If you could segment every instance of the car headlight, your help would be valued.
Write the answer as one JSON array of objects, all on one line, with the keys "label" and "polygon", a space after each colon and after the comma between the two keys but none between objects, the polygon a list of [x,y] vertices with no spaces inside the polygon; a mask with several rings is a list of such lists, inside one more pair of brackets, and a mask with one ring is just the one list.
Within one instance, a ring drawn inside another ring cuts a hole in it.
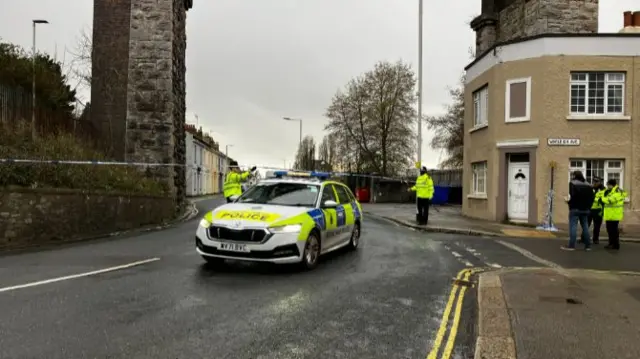
[{"label": "car headlight", "polygon": [[298,224],[294,224],[296,225],[288,225],[273,227],[269,227],[268,230],[272,233],[296,233],[301,231],[302,226]]},{"label": "car headlight", "polygon": [[205,229],[210,227],[212,223],[207,220],[203,218],[203,220],[202,218],[199,224],[201,227],[205,228]]}]

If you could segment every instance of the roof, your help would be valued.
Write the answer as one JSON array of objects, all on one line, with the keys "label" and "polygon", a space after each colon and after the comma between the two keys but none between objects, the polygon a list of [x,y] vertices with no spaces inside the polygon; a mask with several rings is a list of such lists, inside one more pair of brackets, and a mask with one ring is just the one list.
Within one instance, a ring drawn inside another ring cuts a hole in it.
[{"label": "roof", "polygon": [[490,53],[495,51],[498,48],[503,46],[525,42],[542,38],[629,38],[640,37],[640,33],[550,33],[548,34],[542,34],[518,38],[506,41],[496,43],[478,56],[464,68],[466,71]]}]

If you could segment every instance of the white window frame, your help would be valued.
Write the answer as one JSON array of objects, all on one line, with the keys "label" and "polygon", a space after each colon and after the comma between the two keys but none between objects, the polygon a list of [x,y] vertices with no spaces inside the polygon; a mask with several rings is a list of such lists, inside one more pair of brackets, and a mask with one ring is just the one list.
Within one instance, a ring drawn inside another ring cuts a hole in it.
[{"label": "white window frame", "polygon": [[483,128],[488,126],[488,109],[489,101],[488,99],[489,95],[488,86],[486,85],[473,92],[473,125],[472,130]]},{"label": "white window frame", "polygon": [[[609,174],[614,173],[618,173],[619,177],[618,186],[623,189],[625,189],[624,184],[624,177],[625,159],[602,159],[592,158],[590,159],[570,159],[569,166],[569,180],[571,180],[571,173],[577,170],[581,171],[586,178],[587,161],[604,161],[604,175],[603,180],[605,185],[609,178]],[[571,162],[580,162],[580,166],[572,166]],[[618,167],[614,166],[615,163],[619,163],[621,165]],[[625,201],[628,202],[630,198],[626,198]]]},{"label": "white window frame", "polygon": [[[604,71],[572,71],[570,74],[569,99],[569,112],[571,116],[586,117],[618,116],[624,116],[625,110],[626,77],[626,72]],[[588,113],[589,101],[589,75],[604,74],[605,79],[604,96],[604,113]],[[571,95],[572,85],[581,85],[585,86],[585,108],[584,112],[573,112],[571,108],[571,102],[572,98]],[[609,99],[608,96],[608,91],[609,87],[615,85],[617,86],[622,85],[622,97],[621,112],[608,112],[608,106]],[[573,74],[585,74],[585,80],[573,80]],[[610,79],[610,75],[615,75],[622,75],[622,80]]]},{"label": "white window frame", "polygon": [[[531,77],[522,78],[512,79],[506,81],[505,98],[505,122],[510,123],[527,122],[531,120]],[[519,117],[511,118],[510,116],[511,94],[510,89],[511,85],[518,83],[526,83],[526,113],[524,117]]]},{"label": "white window frame", "polygon": [[[471,186],[470,197],[479,198],[487,198],[487,185],[488,187],[487,178],[487,173],[488,165],[487,161],[480,161],[471,163],[471,170],[472,174],[471,179]],[[479,188],[479,181],[480,177],[484,179],[484,183],[483,188]]]}]

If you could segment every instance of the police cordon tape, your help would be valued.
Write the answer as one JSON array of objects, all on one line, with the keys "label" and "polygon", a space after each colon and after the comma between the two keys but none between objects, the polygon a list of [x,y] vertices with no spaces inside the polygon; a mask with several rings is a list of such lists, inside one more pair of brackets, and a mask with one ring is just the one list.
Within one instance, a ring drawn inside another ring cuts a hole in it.
[{"label": "police cordon tape", "polygon": [[[26,159],[22,159],[0,158],[0,165],[5,164],[38,164],[61,165],[90,165],[125,166],[158,167],[181,167],[199,169],[206,173],[215,172],[204,166],[193,164],[163,163],[131,162],[119,161],[74,160]],[[339,177],[346,177],[350,176],[385,180],[398,181],[406,183],[411,183],[416,181],[404,178],[397,178],[385,176],[362,174],[346,172],[338,172],[326,171],[330,176]],[[282,170],[298,172],[309,172],[305,170],[291,169],[283,169],[282,167],[262,166],[255,165],[256,168],[263,170],[282,171]],[[249,168],[254,167],[254,165],[238,165],[241,167]]]}]

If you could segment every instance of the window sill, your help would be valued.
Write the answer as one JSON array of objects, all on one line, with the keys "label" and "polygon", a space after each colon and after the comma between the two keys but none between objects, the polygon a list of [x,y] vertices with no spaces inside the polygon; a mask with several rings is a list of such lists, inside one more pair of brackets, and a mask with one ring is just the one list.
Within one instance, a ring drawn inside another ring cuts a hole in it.
[{"label": "window sill", "polygon": [[565,119],[573,121],[627,121],[631,120],[631,116],[619,115],[570,115]]},{"label": "window sill", "polygon": [[466,196],[468,197],[466,198],[471,199],[480,199],[485,200],[487,199],[487,195],[485,194],[470,194]]},{"label": "window sill", "polygon": [[482,124],[484,125],[480,125],[476,126],[469,130],[469,133],[472,133],[477,131],[488,127],[488,124]]},{"label": "window sill", "polygon": [[530,118],[528,117],[524,117],[520,118],[513,118],[505,119],[505,123],[515,123],[530,122]]}]

